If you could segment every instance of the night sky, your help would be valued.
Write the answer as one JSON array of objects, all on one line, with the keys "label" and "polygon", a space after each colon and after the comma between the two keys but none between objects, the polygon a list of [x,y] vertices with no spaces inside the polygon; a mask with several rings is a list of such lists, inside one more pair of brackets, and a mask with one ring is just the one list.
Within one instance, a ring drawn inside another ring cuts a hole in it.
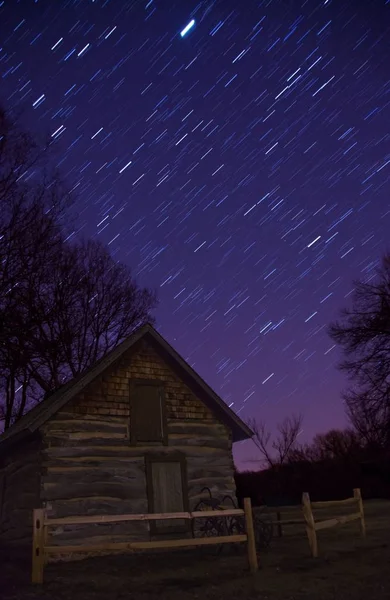
[{"label": "night sky", "polygon": [[[346,424],[340,392],[347,381],[335,368],[340,356],[326,332],[327,325],[348,302],[355,278],[372,278],[387,244],[390,227],[390,0],[379,0],[256,0],[189,1],[185,0],[68,0],[0,0],[0,100],[6,107],[22,113],[21,122],[36,133],[52,136],[53,161],[76,194],[77,228],[73,235],[97,237],[108,244],[114,257],[131,265],[141,284],[157,287],[161,303],[156,314],[158,330],[243,419],[253,416],[267,420],[270,427],[294,411],[305,415],[301,441],[309,440],[314,433]],[[251,468],[255,450],[250,441],[236,447],[236,460],[242,468]],[[195,23],[181,36],[193,19]]]}]

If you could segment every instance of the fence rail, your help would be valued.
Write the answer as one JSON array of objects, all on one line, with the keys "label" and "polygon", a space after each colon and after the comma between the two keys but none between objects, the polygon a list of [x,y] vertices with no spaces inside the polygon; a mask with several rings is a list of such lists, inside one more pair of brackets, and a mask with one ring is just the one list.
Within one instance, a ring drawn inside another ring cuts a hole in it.
[{"label": "fence rail", "polygon": [[[301,505],[277,506],[268,507],[268,514],[275,514],[277,518],[272,521],[277,528],[278,536],[282,538],[283,532],[283,526],[290,525],[305,525],[311,552],[314,557],[318,556],[318,545],[316,532],[325,529],[338,525],[344,524],[356,520],[360,520],[360,525],[361,535],[365,537],[365,524],[363,503],[360,488],[355,488],[353,497],[341,500],[311,502],[310,497],[308,493],[303,493]],[[355,507],[355,512],[349,515],[344,515],[317,521],[313,512],[317,510],[346,507]],[[302,518],[293,517],[299,507],[302,511]],[[288,518],[283,518],[284,514],[289,514]]]},{"label": "fence rail", "polygon": [[[249,568],[251,573],[255,573],[258,569],[251,503],[250,498],[244,498],[244,509],[231,509],[212,511],[204,511],[169,513],[137,514],[81,516],[57,518],[50,518],[45,509],[34,509],[33,514],[32,583],[43,583],[44,569],[49,555],[83,552],[120,551],[132,551],[152,549],[163,549],[215,545],[246,542]],[[77,545],[52,546],[48,544],[48,531],[50,527],[61,525],[110,523],[116,522],[165,520],[180,519],[191,519],[210,517],[231,517],[234,516],[245,516],[246,533],[241,535],[232,535],[204,538],[191,538],[136,542],[123,542]]]},{"label": "fence rail", "polygon": [[245,515],[242,509],[225,509],[223,510],[197,511],[193,512],[163,513],[137,514],[109,515],[75,516],[56,518],[45,518],[44,524],[48,526],[60,525],[83,524],[93,524],[119,522],[138,521],[142,521],[184,519],[191,519],[204,517],[225,516],[232,516]]},{"label": "fence rail", "polygon": [[[317,531],[329,528],[356,520],[360,520],[360,528],[361,534],[364,538],[366,533],[365,524],[364,511],[360,488],[353,489],[354,494],[353,497],[344,500],[324,502],[311,502],[308,492],[302,495],[302,509],[311,553],[313,557],[318,557],[318,550]],[[344,515],[320,521],[316,521],[313,514],[313,509],[324,509],[345,506],[355,506],[359,510],[349,515]]]},{"label": "fence rail", "polygon": [[356,501],[355,497],[345,499],[332,501],[323,501],[311,502],[311,504],[312,508],[319,509],[327,509],[331,507],[336,507],[353,505]]}]

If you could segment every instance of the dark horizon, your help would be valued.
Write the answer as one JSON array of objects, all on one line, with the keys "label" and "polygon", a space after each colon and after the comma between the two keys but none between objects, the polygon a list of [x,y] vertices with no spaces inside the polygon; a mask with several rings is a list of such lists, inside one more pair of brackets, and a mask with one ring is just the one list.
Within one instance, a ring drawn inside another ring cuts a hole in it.
[{"label": "dark horizon", "polygon": [[[373,277],[387,248],[390,208],[387,191],[390,169],[389,141],[388,67],[390,60],[388,2],[375,1],[366,6],[357,0],[339,5],[331,0],[313,3],[245,1],[245,10],[232,1],[119,3],[98,1],[85,3],[31,1],[0,4],[1,70],[0,104],[15,113],[20,112],[22,125],[41,136],[51,135],[53,162],[76,193],[77,228],[73,235],[93,236],[108,244],[114,257],[131,265],[141,284],[158,289],[157,329],[241,418],[258,417],[271,427],[293,412],[305,415],[300,441],[309,441],[315,433],[347,426],[341,394],[347,380],[336,368],[340,355],[325,330],[349,302],[354,280]],[[249,441],[238,444],[234,454],[239,469],[251,468],[257,450]],[[195,22],[185,35],[179,35],[193,18]]]}]

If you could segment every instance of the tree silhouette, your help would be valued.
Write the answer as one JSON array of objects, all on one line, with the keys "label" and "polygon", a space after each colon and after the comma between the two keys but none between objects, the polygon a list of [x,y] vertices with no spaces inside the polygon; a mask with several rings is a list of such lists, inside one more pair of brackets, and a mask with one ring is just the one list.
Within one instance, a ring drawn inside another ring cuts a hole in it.
[{"label": "tree silhouette", "polygon": [[330,326],[329,333],[332,339],[341,346],[345,357],[339,367],[348,374],[351,384],[344,396],[348,414],[352,424],[366,442],[381,447],[390,447],[390,255],[386,255],[374,281],[356,283],[352,299],[352,307],[343,311],[340,320]]},{"label": "tree silhouette", "polygon": [[277,425],[277,434],[271,443],[271,433],[268,431],[265,423],[252,418],[248,419],[248,425],[254,434],[252,440],[262,456],[262,460],[266,467],[275,469],[285,464],[289,459],[295,447],[299,433],[301,432],[303,419],[301,415],[294,415],[285,418],[282,422]]},{"label": "tree silhouette", "polygon": [[156,304],[155,293],[138,285],[129,267],[115,261],[102,244],[92,241],[67,241],[66,224],[70,218],[71,198],[57,174],[48,168],[49,158],[47,147],[41,146],[30,136],[24,132],[0,108],[0,398],[0,418],[5,429],[21,417],[29,405],[86,369],[129,335],[136,326],[152,320],[151,313]]},{"label": "tree silhouette", "polygon": [[149,313],[156,303],[156,297],[152,291],[138,286],[128,267],[114,261],[104,246],[97,241],[83,241],[63,246],[56,260],[50,267],[50,278],[34,281],[34,287],[21,302],[22,310],[27,310],[33,297],[34,303],[35,326],[25,338],[24,343],[27,348],[31,377],[43,391],[48,392],[60,386],[70,377],[74,377],[88,368],[127,337],[138,326],[153,319]]},{"label": "tree silhouette", "polygon": [[357,432],[352,429],[348,428],[343,430],[332,429],[325,433],[316,434],[310,443],[294,447],[290,453],[289,460],[290,463],[305,461],[312,463],[319,463],[323,461],[348,461],[359,460],[361,453],[361,443]]}]

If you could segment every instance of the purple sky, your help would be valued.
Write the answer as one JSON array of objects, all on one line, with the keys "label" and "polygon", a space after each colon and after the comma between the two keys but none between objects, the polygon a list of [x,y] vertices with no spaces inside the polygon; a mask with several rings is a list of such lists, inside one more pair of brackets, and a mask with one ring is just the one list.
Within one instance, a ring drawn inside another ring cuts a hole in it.
[{"label": "purple sky", "polygon": [[[54,159],[68,183],[76,188],[78,217],[76,235],[96,236],[109,245],[114,256],[132,266],[141,283],[157,287],[161,301],[157,314],[158,329],[243,419],[253,416],[266,420],[270,427],[294,411],[304,413],[302,441],[333,426],[346,425],[340,393],[346,381],[336,370],[338,355],[325,329],[348,300],[354,278],[371,278],[387,243],[390,224],[389,177],[390,171],[390,43],[390,0],[354,1],[316,0],[240,1],[134,0],[0,1],[0,99],[7,108],[23,111],[22,123],[40,133],[52,135]],[[256,455],[250,441],[236,447],[236,460],[243,469],[254,466],[246,461]],[[179,34],[193,18],[196,22],[184,37]]]}]

